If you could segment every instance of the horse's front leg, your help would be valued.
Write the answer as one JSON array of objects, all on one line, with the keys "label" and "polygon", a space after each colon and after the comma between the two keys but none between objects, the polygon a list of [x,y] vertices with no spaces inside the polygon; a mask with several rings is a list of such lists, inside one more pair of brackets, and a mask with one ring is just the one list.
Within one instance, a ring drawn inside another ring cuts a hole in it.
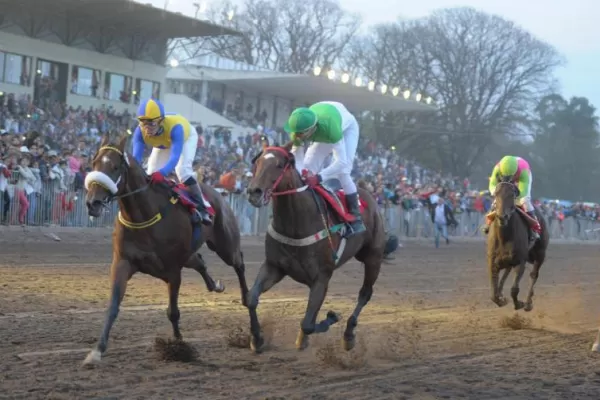
[{"label": "horse's front leg", "polygon": [[301,327],[296,340],[296,346],[298,350],[303,350],[308,347],[308,336],[314,333],[320,333],[327,332],[330,326],[336,323],[340,320],[340,315],[333,311],[329,311],[326,318],[318,323],[316,323],[316,319],[324,301],[328,289],[328,285],[331,275],[327,276],[320,276],[311,286],[305,315],[301,323]]},{"label": "horse's front leg", "polygon": [[126,291],[127,283],[135,271],[133,266],[126,260],[118,260],[113,259],[113,263],[111,266],[111,294],[101,335],[95,349],[88,354],[83,363],[85,365],[100,362],[102,357],[106,350],[110,332],[119,312],[120,305],[124,297]]},{"label": "horse's front leg", "polygon": [[[256,313],[260,295],[273,287],[277,283],[282,280],[285,275],[277,266],[268,263],[268,261],[264,261],[259,269],[258,274],[252,287],[247,294],[246,304],[252,315],[252,312]],[[251,322],[255,325],[252,330],[251,349],[256,353],[261,353],[264,345],[264,339],[260,333],[260,326],[258,320]]]},{"label": "horse's front leg", "polygon": [[181,340],[182,336],[179,328],[180,312],[178,306],[178,298],[180,289],[181,281],[181,269],[169,277],[167,284],[168,289],[169,301],[167,311],[167,316],[172,325],[173,333],[175,339]]},{"label": "horse's front leg", "polygon": [[[490,288],[491,300],[500,307],[502,307],[507,304],[507,300],[503,296],[499,286],[499,265],[493,260],[489,260],[488,265],[490,280]],[[507,272],[506,270],[502,278],[502,282],[506,281],[506,277],[510,271],[509,268]]]},{"label": "horse's front leg", "polygon": [[519,285],[521,279],[524,274],[526,265],[524,260],[522,263],[515,268],[515,275],[513,285],[511,289],[511,295],[514,305],[515,311],[523,308],[525,304],[521,301],[518,300],[518,295],[520,290]]}]

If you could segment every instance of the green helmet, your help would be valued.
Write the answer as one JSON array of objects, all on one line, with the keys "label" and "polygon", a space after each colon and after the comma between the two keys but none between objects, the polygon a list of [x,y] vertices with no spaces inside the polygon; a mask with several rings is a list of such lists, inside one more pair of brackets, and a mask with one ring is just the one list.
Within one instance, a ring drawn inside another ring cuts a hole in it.
[{"label": "green helmet", "polygon": [[512,156],[504,156],[499,163],[499,172],[502,177],[513,177],[517,173],[518,169],[518,161],[516,157]]},{"label": "green helmet", "polygon": [[317,124],[317,116],[314,111],[309,108],[302,107],[294,110],[291,114],[287,122],[284,126],[284,130],[289,133],[300,133],[304,132],[313,127]]}]

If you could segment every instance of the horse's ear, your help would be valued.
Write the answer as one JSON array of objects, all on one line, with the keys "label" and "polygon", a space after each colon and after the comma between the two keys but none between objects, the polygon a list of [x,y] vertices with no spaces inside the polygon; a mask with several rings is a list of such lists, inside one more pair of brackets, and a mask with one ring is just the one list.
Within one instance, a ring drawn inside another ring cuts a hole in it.
[{"label": "horse's ear", "polygon": [[120,139],[118,144],[118,148],[123,152],[125,151],[125,148],[129,139],[129,135],[127,134],[123,134]]},{"label": "horse's ear", "polygon": [[110,137],[108,132],[104,134],[101,141],[100,146],[101,147],[107,146],[110,142]]}]

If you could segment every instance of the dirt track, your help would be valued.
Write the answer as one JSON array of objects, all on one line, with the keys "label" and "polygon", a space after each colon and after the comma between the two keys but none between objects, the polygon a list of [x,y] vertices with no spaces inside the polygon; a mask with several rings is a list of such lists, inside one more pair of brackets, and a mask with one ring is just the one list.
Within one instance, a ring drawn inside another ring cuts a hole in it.
[{"label": "dirt track", "polygon": [[[90,370],[80,366],[100,332],[108,290],[107,272],[110,254],[110,236],[105,232],[60,234],[63,242],[56,242],[38,232],[10,231],[0,231],[0,398],[25,399],[305,399],[600,399],[600,357],[587,357],[600,312],[600,283],[599,252],[595,246],[552,244],[537,287],[534,312],[519,312],[531,326],[517,331],[504,327],[501,322],[515,313],[508,306],[500,310],[489,301],[483,242],[458,243],[436,250],[427,242],[408,242],[398,251],[396,261],[384,266],[374,296],[359,320],[357,348],[347,354],[339,347],[343,322],[324,335],[311,337],[311,347],[301,354],[294,349],[295,336],[304,312],[307,290],[288,278],[262,297],[259,314],[272,338],[270,349],[260,356],[227,344],[234,329],[247,326],[247,315],[240,304],[234,272],[205,250],[212,276],[223,279],[227,288],[223,294],[207,293],[199,274],[185,270],[181,299],[182,334],[199,352],[199,361],[189,364],[160,362],[151,344],[157,335],[167,337],[172,332],[165,313],[167,298],[164,283],[138,274],[132,280],[102,364]],[[353,263],[336,272],[323,311],[333,309],[347,316],[352,308],[363,278],[359,264]],[[249,238],[244,246],[250,284],[254,279],[263,250],[259,240]],[[529,279],[523,278],[522,296]]]}]

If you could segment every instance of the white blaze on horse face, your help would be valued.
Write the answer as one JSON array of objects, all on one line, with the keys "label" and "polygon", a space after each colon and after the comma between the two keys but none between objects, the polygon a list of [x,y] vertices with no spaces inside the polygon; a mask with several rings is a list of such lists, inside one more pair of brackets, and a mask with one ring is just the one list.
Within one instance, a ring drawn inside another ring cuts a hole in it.
[{"label": "white blaze on horse face", "polygon": [[276,157],[273,155],[275,154],[269,153],[266,154],[262,157],[266,160]]}]

